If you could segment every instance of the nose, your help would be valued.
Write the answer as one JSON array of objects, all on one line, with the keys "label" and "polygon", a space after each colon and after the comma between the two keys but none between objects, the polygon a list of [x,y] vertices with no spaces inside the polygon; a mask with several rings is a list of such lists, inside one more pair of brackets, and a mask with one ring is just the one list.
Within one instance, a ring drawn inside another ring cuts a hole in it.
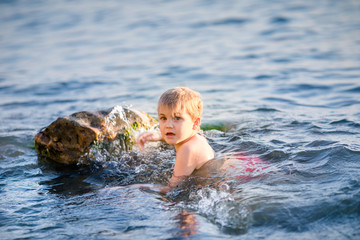
[{"label": "nose", "polygon": [[173,128],[173,120],[172,119],[168,119],[170,120],[166,121],[166,126],[165,124],[166,128]]}]

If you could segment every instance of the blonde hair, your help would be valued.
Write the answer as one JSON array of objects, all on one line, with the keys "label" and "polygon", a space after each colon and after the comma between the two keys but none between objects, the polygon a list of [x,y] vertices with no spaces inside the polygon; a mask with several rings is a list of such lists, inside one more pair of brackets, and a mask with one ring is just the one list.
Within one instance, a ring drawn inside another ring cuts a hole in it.
[{"label": "blonde hair", "polygon": [[201,119],[203,104],[199,93],[190,89],[186,87],[175,87],[177,88],[170,89],[164,92],[159,99],[158,104],[158,112],[161,105],[177,111],[185,109],[190,116],[194,119],[199,118]]}]

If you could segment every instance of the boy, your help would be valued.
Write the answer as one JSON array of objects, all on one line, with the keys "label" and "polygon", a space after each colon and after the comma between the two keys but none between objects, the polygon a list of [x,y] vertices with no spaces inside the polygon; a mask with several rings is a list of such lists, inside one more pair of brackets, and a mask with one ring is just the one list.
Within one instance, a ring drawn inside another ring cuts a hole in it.
[{"label": "boy", "polygon": [[149,141],[160,141],[162,140],[169,144],[174,146],[176,151],[176,159],[172,177],[169,182],[169,188],[175,187],[184,176],[189,176],[195,169],[199,169],[206,162],[214,158],[215,152],[204,137],[199,135],[202,110],[202,101],[199,93],[196,92],[185,87],[177,87],[168,90],[162,94],[158,102],[158,113],[160,129],[160,132],[147,132],[140,135],[137,140],[137,144],[140,150],[142,151],[146,142]]}]

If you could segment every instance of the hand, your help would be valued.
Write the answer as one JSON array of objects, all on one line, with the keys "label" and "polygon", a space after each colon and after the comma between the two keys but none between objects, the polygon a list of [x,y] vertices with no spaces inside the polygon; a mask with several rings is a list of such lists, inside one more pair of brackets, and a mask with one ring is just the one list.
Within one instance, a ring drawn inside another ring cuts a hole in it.
[{"label": "hand", "polygon": [[147,141],[158,141],[162,140],[162,136],[161,136],[160,132],[144,132],[146,133],[142,133],[137,139],[137,144],[141,152],[142,151],[144,150],[144,146]]}]

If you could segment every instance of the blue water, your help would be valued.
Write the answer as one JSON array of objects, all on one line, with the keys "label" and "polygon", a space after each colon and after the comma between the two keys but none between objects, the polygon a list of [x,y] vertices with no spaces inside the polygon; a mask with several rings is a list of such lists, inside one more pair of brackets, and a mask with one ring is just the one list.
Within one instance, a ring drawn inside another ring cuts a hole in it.
[{"label": "blue water", "polygon": [[[208,1],[170,1],[164,0],[136,1],[65,1],[10,1],[0,1],[0,239],[283,239],[360,239],[360,2],[355,0],[285,1]],[[180,189],[165,197],[140,190],[137,184],[166,184],[175,156],[173,150],[154,147],[144,154],[134,151],[110,158],[101,155],[91,166],[64,167],[37,157],[32,138],[41,129],[59,117],[86,110],[92,111],[122,105],[145,111],[156,118],[156,103],[160,93],[174,86],[187,86],[201,92],[204,102],[203,127],[211,145],[220,153],[239,152],[258,157],[267,162],[272,170],[262,177],[240,182],[228,182],[232,187],[231,191],[206,185],[196,189],[191,187]]]}]

